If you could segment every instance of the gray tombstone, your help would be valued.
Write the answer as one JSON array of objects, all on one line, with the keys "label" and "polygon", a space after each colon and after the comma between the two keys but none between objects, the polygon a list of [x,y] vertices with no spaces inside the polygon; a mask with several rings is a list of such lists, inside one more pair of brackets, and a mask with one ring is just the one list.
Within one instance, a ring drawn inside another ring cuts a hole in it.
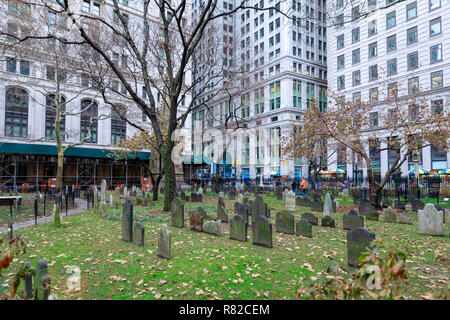
[{"label": "gray tombstone", "polygon": [[107,184],[105,179],[102,179],[101,186],[101,201],[102,203],[106,203],[106,186]]},{"label": "gray tombstone", "polygon": [[286,211],[295,212],[296,210],[296,208],[295,193],[291,190],[285,194],[285,203]]},{"label": "gray tombstone", "polygon": [[325,200],[323,208],[323,216],[330,216],[332,219],[333,217],[333,205],[332,201],[331,196],[328,192],[325,197]]},{"label": "gray tombstone", "polygon": [[353,189],[352,192],[352,194],[354,205],[358,206],[362,199],[361,192],[359,190],[355,189]]},{"label": "gray tombstone", "polygon": [[133,206],[129,200],[128,198],[123,205],[122,224],[122,240],[129,242],[132,242],[133,238]]},{"label": "gray tombstone", "polygon": [[170,259],[171,255],[171,233],[168,228],[166,224],[162,224],[158,232],[158,256],[165,259]]},{"label": "gray tombstone", "polygon": [[301,217],[302,219],[306,219],[311,225],[318,225],[318,217],[313,214],[309,212],[305,212]]},{"label": "gray tombstone", "polygon": [[240,215],[247,224],[248,224],[249,220],[249,217],[248,219],[250,212],[249,214],[250,209],[248,204],[242,204],[238,202],[236,202],[234,206],[234,210],[235,214]]},{"label": "gray tombstone", "polygon": [[311,210],[317,212],[323,212],[323,205],[322,201],[316,198],[316,199],[313,200],[311,204]]},{"label": "gray tombstone", "polygon": [[24,297],[25,299],[29,299],[33,298],[33,289],[32,280],[33,282],[32,271],[31,262],[29,261],[25,261],[23,265],[25,270],[24,275]]},{"label": "gray tombstone", "polygon": [[222,221],[228,223],[228,215],[225,208],[225,204],[223,198],[220,198],[219,196],[218,202],[217,215],[217,219]]},{"label": "gray tombstone", "polygon": [[178,197],[176,197],[172,202],[171,207],[172,221],[172,225],[179,228],[184,228],[184,205]]},{"label": "gray tombstone", "polygon": [[426,204],[424,209],[418,211],[419,227],[419,234],[429,235],[440,236],[444,235],[443,221],[443,217],[444,212],[436,210],[433,204]]},{"label": "gray tombstone", "polygon": [[276,213],[276,232],[291,234],[294,234],[294,217],[291,212],[285,211],[281,211]]},{"label": "gray tombstone", "polygon": [[140,246],[144,246],[144,238],[145,230],[141,223],[142,222],[137,222],[136,224],[135,222],[133,233],[133,241],[135,245]]},{"label": "gray tombstone", "polygon": [[359,214],[364,216],[368,215],[375,210],[377,209],[368,202],[364,201],[360,203],[358,207],[359,213]]},{"label": "gray tombstone", "polygon": [[210,220],[203,224],[202,228],[203,232],[214,235],[221,236],[221,220],[214,221]]},{"label": "gray tombstone", "polygon": [[356,228],[351,230],[347,231],[347,247],[348,261],[348,265],[353,267],[357,267],[361,264],[357,260],[363,252],[367,251],[370,245],[371,240],[375,239],[375,233],[369,233],[366,229],[362,228]]},{"label": "gray tombstone", "polygon": [[229,231],[230,235],[230,239],[238,240],[239,241],[246,242],[247,240],[248,224],[243,218],[241,215],[237,214],[230,221],[230,227]]},{"label": "gray tombstone", "polygon": [[258,215],[252,225],[252,233],[253,245],[257,245],[266,247],[271,248],[273,247],[272,242],[272,225],[266,217]]},{"label": "gray tombstone", "polygon": [[296,206],[303,206],[303,198],[299,196],[297,196],[295,200],[296,204]]},{"label": "gray tombstone", "polygon": [[395,210],[391,207],[389,207],[383,211],[383,221],[391,223],[395,223],[397,222],[397,218]]},{"label": "gray tombstone", "polygon": [[350,210],[348,213],[343,215],[343,229],[346,230],[351,230],[357,228],[364,228],[364,217],[362,216],[358,216],[357,212],[354,210]]},{"label": "gray tombstone", "polygon": [[401,224],[405,224],[412,225],[413,223],[412,217],[410,217],[406,216],[402,214],[398,216],[398,223]]},{"label": "gray tombstone", "polygon": [[48,300],[48,298],[50,294],[50,279],[48,273],[47,261],[44,259],[38,260],[35,280],[35,293],[34,295],[36,300]]},{"label": "gray tombstone", "polygon": [[418,210],[423,210],[425,206],[425,202],[424,204],[421,200],[415,199],[411,202],[412,206],[411,211],[414,212],[418,212]]},{"label": "gray tombstone", "polygon": [[321,225],[322,227],[326,227],[335,228],[335,219],[334,219],[330,216],[326,215],[328,216],[323,216],[321,220]]},{"label": "gray tombstone", "polygon": [[309,223],[309,221],[303,218],[301,219],[296,224],[296,229],[295,234],[298,235],[305,237],[312,238],[312,224]]},{"label": "gray tombstone", "polygon": [[195,212],[191,212],[190,219],[190,226],[191,230],[199,232],[202,232],[202,229],[204,217],[201,217],[199,213],[194,211]]}]

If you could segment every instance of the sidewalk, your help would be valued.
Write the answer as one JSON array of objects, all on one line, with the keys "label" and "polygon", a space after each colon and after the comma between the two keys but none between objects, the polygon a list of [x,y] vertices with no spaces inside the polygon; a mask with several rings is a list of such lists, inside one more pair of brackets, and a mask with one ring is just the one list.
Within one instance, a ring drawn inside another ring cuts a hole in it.
[{"label": "sidewalk", "polygon": [[[85,200],[80,198],[76,198],[75,201],[75,208],[71,209],[68,210],[67,215],[68,216],[79,213],[85,211],[86,206],[86,202]],[[29,220],[16,223],[13,224],[13,233],[15,229],[16,230],[30,226],[35,225],[35,220],[34,218],[31,220]],[[49,216],[42,217],[38,217],[37,221],[37,225],[38,224],[46,223],[50,221],[52,222],[53,220],[53,215],[49,215]],[[0,227],[0,234],[8,231],[8,227]],[[61,219],[64,219],[66,216],[66,212],[64,211],[60,213]]]}]

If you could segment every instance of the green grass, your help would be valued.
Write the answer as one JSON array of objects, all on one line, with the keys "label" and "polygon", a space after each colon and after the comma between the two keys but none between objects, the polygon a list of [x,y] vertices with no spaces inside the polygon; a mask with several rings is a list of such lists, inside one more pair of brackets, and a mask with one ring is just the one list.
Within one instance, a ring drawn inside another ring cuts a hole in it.
[{"label": "green grass", "polygon": [[[170,226],[170,215],[162,211],[162,199],[148,207],[134,207],[135,220],[142,220],[145,227],[145,247],[139,247],[121,240],[121,221],[103,219],[101,214],[95,214],[91,211],[63,219],[61,228],[55,228],[51,223],[15,231],[27,242],[27,252],[19,257],[5,273],[5,284],[9,286],[10,277],[19,263],[28,259],[35,265],[38,259],[47,258],[54,293],[60,299],[263,299],[295,299],[296,288],[306,279],[319,279],[325,277],[327,268],[334,260],[344,272],[351,272],[346,263],[346,233],[342,228],[342,213],[336,213],[336,229],[313,226],[313,239],[275,233],[275,210],[284,208],[282,202],[272,197],[263,196],[271,210],[274,235],[272,249],[253,246],[250,238],[247,243],[230,240],[228,236],[228,224],[223,224],[221,237],[190,231],[187,221],[184,229],[169,227],[172,233],[172,259],[166,260],[157,257],[157,231],[162,222],[166,222]],[[413,225],[390,224],[379,221],[366,221],[366,228],[376,234],[375,244],[380,245],[382,253],[392,249],[404,251],[409,256],[406,262],[410,284],[405,297],[420,299],[432,294],[436,294],[446,286],[449,280],[449,238],[418,235],[417,216]],[[67,276],[65,271],[70,264],[81,268],[82,290],[68,293],[66,286]],[[205,196],[203,203],[185,203],[185,219],[188,220],[189,212],[201,205],[213,217],[218,198]],[[233,210],[234,201],[224,200],[229,213]],[[121,209],[111,209],[107,211],[119,218]],[[297,208],[296,219],[309,208]]]}]

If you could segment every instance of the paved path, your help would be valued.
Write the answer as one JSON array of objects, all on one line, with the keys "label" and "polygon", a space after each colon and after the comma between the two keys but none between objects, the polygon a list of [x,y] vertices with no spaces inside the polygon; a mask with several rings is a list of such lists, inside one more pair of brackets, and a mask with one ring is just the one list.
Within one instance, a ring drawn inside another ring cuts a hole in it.
[{"label": "paved path", "polygon": [[[75,208],[71,209],[68,210],[67,215],[68,216],[82,212],[86,210],[86,201],[80,198],[76,198],[75,201]],[[16,223],[13,224],[13,230],[15,230],[35,225],[35,220],[34,218],[31,220],[29,220]],[[46,222],[53,221],[53,215],[49,215],[51,216],[38,217],[37,222],[37,224],[48,223]],[[0,234],[8,231],[8,227],[0,227]],[[61,219],[64,219],[66,216],[66,212],[64,211],[60,213]]]}]

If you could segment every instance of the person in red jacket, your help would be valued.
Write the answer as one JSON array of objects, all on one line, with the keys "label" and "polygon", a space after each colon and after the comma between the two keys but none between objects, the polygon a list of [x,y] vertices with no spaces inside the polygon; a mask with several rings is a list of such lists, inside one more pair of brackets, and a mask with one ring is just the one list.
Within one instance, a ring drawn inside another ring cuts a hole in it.
[{"label": "person in red jacket", "polygon": [[307,186],[306,180],[302,178],[302,181],[300,186],[301,192],[303,196],[306,194]]}]

